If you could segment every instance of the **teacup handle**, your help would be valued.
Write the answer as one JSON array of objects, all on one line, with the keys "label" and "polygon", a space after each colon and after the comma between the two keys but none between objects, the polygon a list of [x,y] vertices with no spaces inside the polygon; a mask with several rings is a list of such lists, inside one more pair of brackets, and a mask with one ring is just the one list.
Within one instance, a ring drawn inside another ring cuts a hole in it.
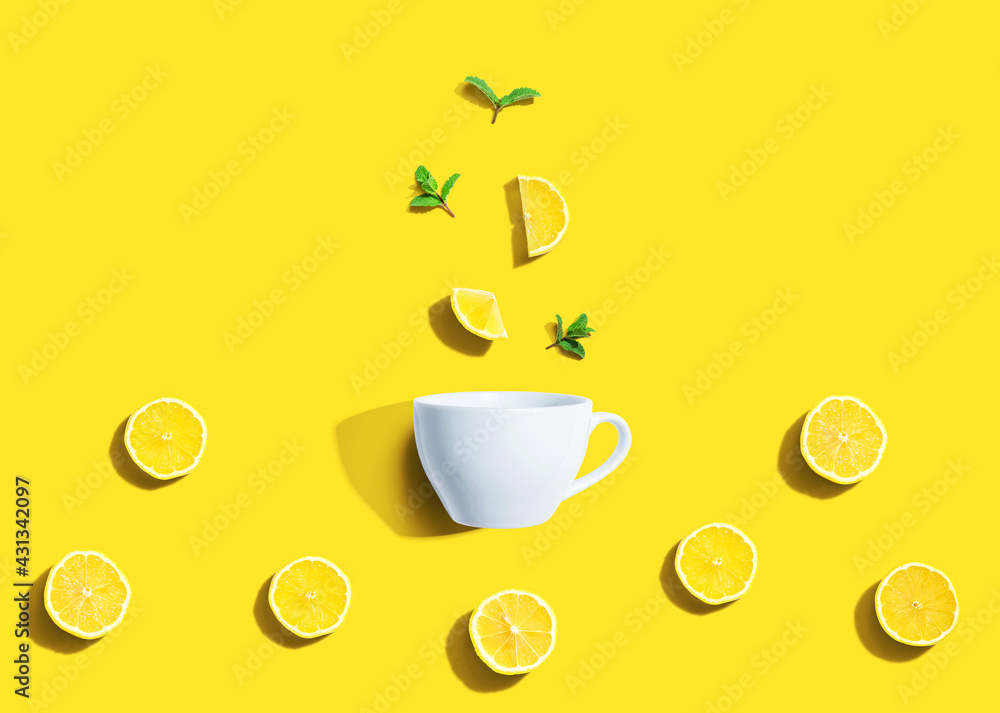
[{"label": "teacup handle", "polygon": [[618,437],[615,449],[605,462],[589,473],[574,480],[569,489],[564,499],[568,498],[595,484],[609,474],[624,461],[631,446],[631,432],[626,422],[618,415],[606,412],[596,412],[591,415],[590,434],[600,423],[609,422],[617,429]]}]

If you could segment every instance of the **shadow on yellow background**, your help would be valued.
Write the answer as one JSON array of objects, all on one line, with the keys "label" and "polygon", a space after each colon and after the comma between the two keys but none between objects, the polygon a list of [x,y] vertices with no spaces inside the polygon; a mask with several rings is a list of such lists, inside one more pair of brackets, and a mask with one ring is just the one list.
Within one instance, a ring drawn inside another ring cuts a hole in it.
[{"label": "shadow on yellow background", "polygon": [[905,662],[918,658],[934,647],[921,647],[911,646],[895,641],[884,632],[878,620],[875,609],[875,592],[881,580],[878,580],[865,590],[857,602],[854,615],[856,629],[861,642],[869,652],[885,660],[896,662]]},{"label": "shadow on yellow background", "polygon": [[140,469],[130,457],[124,445],[124,435],[129,416],[125,417],[115,430],[108,451],[110,461],[117,472],[127,483],[146,490],[158,490],[181,479],[177,478],[166,480],[160,480],[149,475]]},{"label": "shadow on yellow background", "polygon": [[413,537],[448,535],[473,529],[455,523],[448,515],[429,482],[420,463],[413,434],[412,403],[408,401],[385,406],[350,417],[337,426],[335,435],[343,468],[355,489],[382,520],[398,534]]},{"label": "shadow on yellow background", "polygon": [[31,621],[31,642],[36,643],[42,647],[61,654],[76,654],[95,644],[99,639],[86,640],[74,636],[57,627],[50,617],[45,609],[44,598],[44,589],[51,567],[49,567],[34,581],[29,597],[31,611],[34,612]]},{"label": "shadow on yellow background", "polygon": [[310,639],[302,638],[287,630],[277,619],[271,609],[268,599],[269,590],[273,575],[269,575],[258,590],[254,603],[253,612],[255,620],[261,632],[271,641],[286,648],[293,649],[302,648],[326,639],[329,634]]},{"label": "shadow on yellow background", "polygon": [[532,261],[528,254],[527,242],[518,179],[515,177],[503,185],[511,226],[511,243],[514,268],[527,264]]},{"label": "shadow on yellow background", "polygon": [[803,458],[800,449],[800,437],[807,411],[795,420],[785,433],[778,454],[778,469],[783,479],[792,489],[818,499],[829,499],[852,490],[858,484],[844,485],[834,483],[813,472]]},{"label": "shadow on yellow background", "polygon": [[465,329],[455,316],[450,303],[450,297],[445,296],[431,305],[428,309],[428,319],[435,334],[445,345],[463,354],[470,356],[482,356],[488,352],[493,342],[475,335]]},{"label": "shadow on yellow background", "polygon": [[703,615],[728,608],[736,602],[729,602],[719,605],[711,605],[697,599],[684,587],[677,575],[674,563],[680,542],[679,541],[670,549],[663,562],[660,574],[660,583],[669,600],[680,609],[690,614]]},{"label": "shadow on yellow background", "polygon": [[506,675],[496,673],[481,661],[475,651],[469,633],[469,625],[472,609],[458,617],[448,634],[446,650],[449,662],[455,675],[471,690],[482,692],[491,692],[507,689],[518,683],[528,674]]}]

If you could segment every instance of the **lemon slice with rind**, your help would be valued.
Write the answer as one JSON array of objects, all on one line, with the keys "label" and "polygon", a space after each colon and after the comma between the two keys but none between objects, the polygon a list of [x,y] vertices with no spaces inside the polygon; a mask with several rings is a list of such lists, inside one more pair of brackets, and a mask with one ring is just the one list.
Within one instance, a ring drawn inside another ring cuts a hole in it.
[{"label": "lemon slice with rind", "polygon": [[542,177],[518,175],[518,182],[529,257],[534,257],[548,252],[560,242],[568,227],[569,217],[568,206],[560,191],[548,180]]},{"label": "lemon slice with rind", "polygon": [[803,424],[800,440],[800,447],[803,457],[813,471],[827,479],[838,484],[850,484],[858,482],[874,471],[881,461],[886,445],[886,431],[881,421],[869,407],[858,399],[850,396],[829,396],[807,414]]},{"label": "lemon slice with rind", "polygon": [[45,583],[44,598],[45,608],[55,624],[66,632],[85,639],[97,639],[116,627],[124,617],[131,598],[131,590],[128,582],[121,570],[106,555],[93,551],[72,551],[52,567]]},{"label": "lemon slice with rind", "polygon": [[887,634],[899,642],[913,646],[930,646],[942,640],[958,624],[959,606],[956,592],[949,578],[940,570],[920,562],[912,562],[893,569],[882,581],[876,590],[875,599],[876,613],[880,624]]},{"label": "lemon slice with rind", "polygon": [[493,341],[507,337],[496,299],[494,294],[486,291],[467,288],[454,288],[451,297],[451,305],[454,313],[461,324],[469,331],[485,339]]},{"label": "lemon slice with rind", "polygon": [[474,649],[481,660],[495,672],[507,675],[521,674],[537,669],[554,650],[557,624],[553,611],[545,601],[533,593],[521,590],[509,589],[497,593],[483,600],[473,612],[470,618],[469,629]]},{"label": "lemon slice with rind", "polygon": [[757,570],[757,550],[751,540],[739,529],[726,523],[711,523],[695,530],[682,540],[678,546],[675,559],[675,568],[682,585],[694,596],[705,603],[716,605],[735,600],[743,596],[750,589]]},{"label": "lemon slice with rind", "polygon": [[314,638],[328,634],[340,627],[350,606],[351,586],[345,574],[332,562],[322,557],[308,556],[294,561],[282,568],[273,576],[268,594],[269,605],[279,622],[288,630],[302,638]]},{"label": "lemon slice with rind", "polygon": [[176,398],[161,398],[146,404],[131,415],[126,424],[124,439],[127,451],[134,462],[144,471],[155,478],[165,480],[179,477],[191,472],[201,461],[207,438],[207,429],[204,420],[190,405]]}]

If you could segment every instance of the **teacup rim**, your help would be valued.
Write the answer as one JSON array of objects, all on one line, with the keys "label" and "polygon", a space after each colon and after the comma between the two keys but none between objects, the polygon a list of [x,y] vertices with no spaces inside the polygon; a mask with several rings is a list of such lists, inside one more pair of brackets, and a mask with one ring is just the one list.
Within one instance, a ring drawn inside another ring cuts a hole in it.
[{"label": "teacup rim", "polygon": [[482,390],[478,391],[455,391],[424,395],[413,399],[413,405],[445,409],[490,409],[499,407],[486,404],[467,404],[434,402],[435,399],[443,399],[449,397],[487,395],[499,394],[508,395],[555,397],[566,400],[564,402],[518,406],[503,406],[503,411],[528,411],[540,409],[570,408],[593,404],[590,398],[581,396],[556,392],[511,390]]}]

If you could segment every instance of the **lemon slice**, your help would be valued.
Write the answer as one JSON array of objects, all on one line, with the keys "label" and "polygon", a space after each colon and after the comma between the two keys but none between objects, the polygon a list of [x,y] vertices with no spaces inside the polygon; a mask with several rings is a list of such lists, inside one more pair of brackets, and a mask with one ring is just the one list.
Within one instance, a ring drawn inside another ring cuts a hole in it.
[{"label": "lemon slice", "polygon": [[304,638],[315,638],[332,632],[342,624],[350,604],[351,588],[348,579],[338,567],[327,559],[309,556],[293,561],[280,570],[273,576],[269,590],[268,599],[271,610],[282,625],[297,636]]},{"label": "lemon slice", "polygon": [[556,621],[553,611],[546,602],[536,595],[526,591],[510,589],[502,591],[484,599],[472,613],[469,625],[470,634],[475,651],[481,660],[495,672],[507,675],[521,674],[538,668],[553,651],[556,635]]},{"label": "lemon slice", "polygon": [[959,606],[955,590],[949,578],[940,570],[922,563],[912,562],[894,569],[882,580],[875,593],[875,606],[879,623],[889,636],[902,643],[914,646],[930,646],[942,640],[958,624]]},{"label": "lemon slice", "polygon": [[675,561],[675,568],[681,582],[690,593],[705,603],[716,605],[735,600],[743,596],[750,588],[757,570],[757,551],[751,540],[739,528],[723,523],[711,523],[697,529],[682,540],[678,546]]},{"label": "lemon slice", "polygon": [[45,584],[44,599],[45,608],[56,625],[67,632],[84,639],[93,639],[101,637],[116,627],[124,617],[131,598],[131,589],[124,575],[114,563],[103,554],[92,551],[72,551],[51,569]]},{"label": "lemon slice", "polygon": [[206,444],[207,432],[204,420],[190,405],[178,399],[170,398],[161,398],[147,404],[132,414],[127,423],[124,436],[125,444],[131,458],[143,471],[156,478],[164,480],[182,476],[192,471],[200,461]]},{"label": "lemon slice", "polygon": [[569,214],[565,199],[556,187],[548,180],[540,177],[519,175],[518,179],[529,257],[541,255],[553,249],[561,240],[568,226]]},{"label": "lemon slice", "polygon": [[886,432],[884,426],[872,410],[858,399],[848,396],[829,396],[808,413],[803,424],[800,442],[802,455],[812,470],[830,481],[841,484],[851,484],[859,481],[872,472],[878,465],[886,447]]},{"label": "lemon slice", "polygon": [[451,306],[457,318],[466,329],[480,337],[490,340],[499,340],[507,336],[495,297],[491,292],[466,288],[454,288],[451,297]]}]

